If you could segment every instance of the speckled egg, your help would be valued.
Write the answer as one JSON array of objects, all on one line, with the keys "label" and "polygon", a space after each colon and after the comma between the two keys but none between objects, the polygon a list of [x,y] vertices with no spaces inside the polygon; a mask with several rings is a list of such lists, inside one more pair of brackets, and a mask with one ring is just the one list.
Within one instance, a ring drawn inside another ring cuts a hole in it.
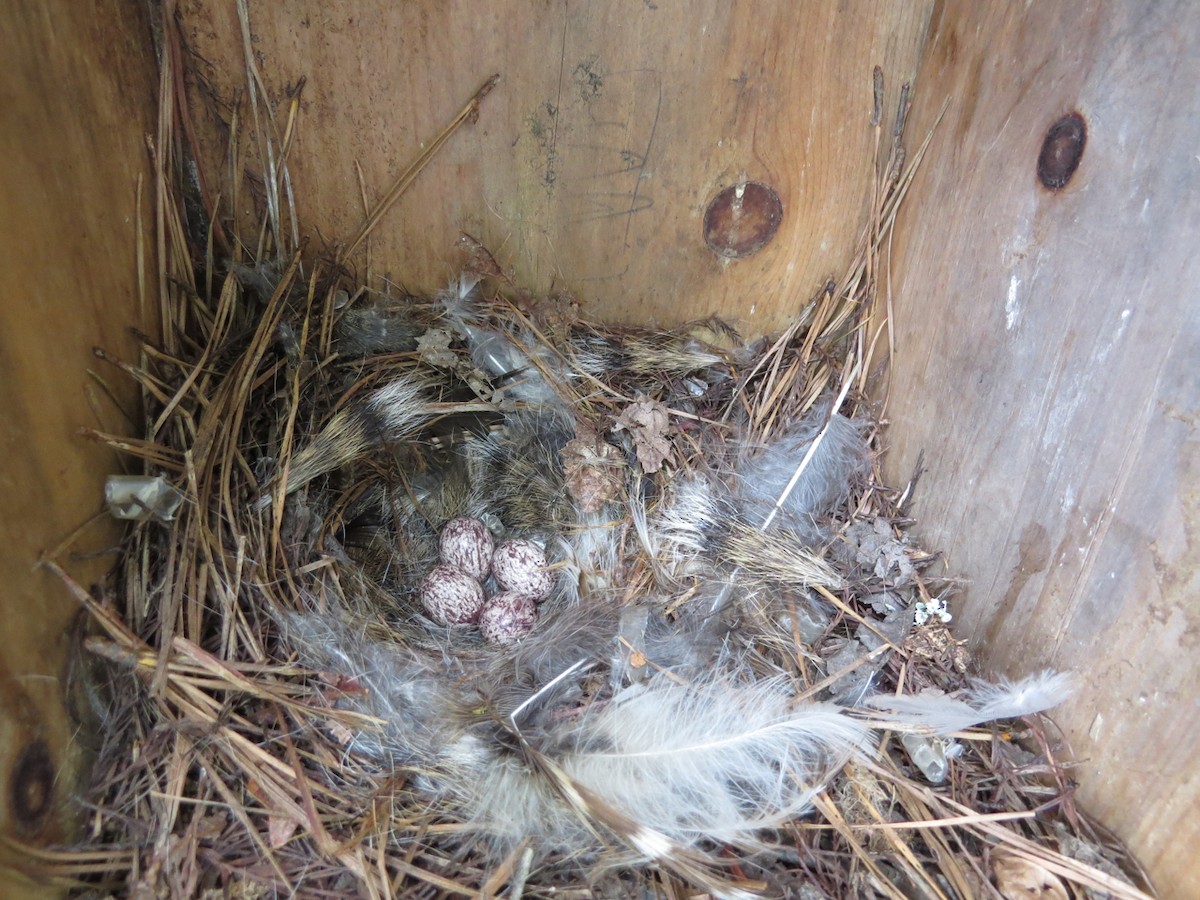
[{"label": "speckled egg", "polygon": [[501,543],[496,549],[492,558],[492,573],[503,588],[539,601],[547,597],[555,585],[555,574],[546,568],[548,564],[543,548],[529,539],[514,539]]},{"label": "speckled egg", "polygon": [[420,598],[422,606],[431,619],[443,625],[457,625],[477,622],[485,602],[485,595],[479,582],[464,572],[446,565],[440,565],[433,568],[421,583]]},{"label": "speckled egg", "polygon": [[537,607],[534,600],[530,597],[510,591],[505,591],[497,594],[487,601],[480,615],[479,626],[482,636],[490,643],[505,646],[516,642],[529,633],[535,627],[538,617]]},{"label": "speckled egg", "polygon": [[493,536],[481,520],[464,517],[452,519],[442,529],[439,540],[439,555],[443,564],[457,569],[478,580],[484,579],[490,570],[494,546]]}]

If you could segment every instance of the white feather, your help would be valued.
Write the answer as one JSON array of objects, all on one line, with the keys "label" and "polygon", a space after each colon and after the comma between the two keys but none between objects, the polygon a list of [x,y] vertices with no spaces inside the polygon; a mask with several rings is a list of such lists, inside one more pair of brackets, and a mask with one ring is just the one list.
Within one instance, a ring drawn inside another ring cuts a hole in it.
[{"label": "white feather", "polygon": [[[344,704],[382,721],[379,730],[358,735],[356,748],[393,764],[415,764],[418,785],[448,813],[468,824],[467,836],[484,841],[498,859],[526,839],[543,853],[601,853],[614,835],[628,848],[608,861],[643,862],[665,847],[697,848],[710,842],[754,849],[761,833],[808,813],[814,796],[849,757],[871,753],[872,728],[911,725],[944,735],[992,718],[1026,715],[1059,703],[1069,692],[1069,677],[1047,672],[1013,683],[978,683],[961,698],[932,693],[909,697],[877,696],[865,701],[871,716],[855,716],[835,704],[797,703],[784,680],[743,681],[728,672],[740,668],[716,649],[694,664],[674,666],[642,683],[619,684],[609,700],[588,701],[587,680],[611,662],[620,613],[601,615],[589,605],[566,607],[492,666],[479,669],[390,642],[373,640],[330,616],[289,616],[281,623],[287,640],[300,648],[308,666],[349,674],[361,690],[348,693]],[[508,717],[519,731],[520,748],[501,734]],[[699,633],[678,638],[701,649],[705,641]],[[483,703],[494,711],[492,716],[471,712]]]},{"label": "white feather", "polygon": [[1047,670],[1016,682],[1001,680],[995,684],[979,681],[960,699],[932,690],[909,696],[878,695],[865,699],[865,705],[885,712],[885,718],[898,724],[917,726],[939,735],[947,735],[989,721],[1016,718],[1044,711],[1066,700],[1073,691],[1073,678],[1068,674]]},{"label": "white feather", "polygon": [[[757,832],[794,819],[808,810],[812,797],[851,752],[866,752],[868,728],[829,704],[805,704],[793,709],[790,693],[777,680],[744,687],[720,678],[684,685],[661,676],[648,685],[626,688],[605,705],[584,714],[575,725],[568,720],[552,742],[566,747],[545,751],[571,779],[639,825],[688,846],[704,840],[751,845]],[[498,837],[530,837],[544,845],[567,848],[580,839],[583,828],[567,803],[534,771],[514,763],[495,767],[482,782],[460,785],[476,826]]]},{"label": "white feather", "polygon": [[1077,688],[1074,676],[1069,673],[1059,673],[1047,669],[1016,682],[999,678],[995,684],[980,680],[974,681],[969,692],[970,702],[986,720],[994,720],[1016,718],[1049,709],[1069,699]]},{"label": "white feather", "polygon": [[469,273],[462,273],[438,298],[445,308],[447,320],[466,340],[472,361],[480,370],[495,379],[514,379],[504,385],[505,395],[531,405],[555,405],[562,402],[529,356],[535,354],[538,362],[552,372],[562,372],[562,365],[557,355],[531,333],[523,334],[519,343],[505,330],[487,325],[486,317],[477,309],[475,288],[480,278]]},{"label": "white feather", "polygon": [[[744,684],[727,675],[699,674],[689,683],[672,673],[618,689],[610,700],[580,709],[577,689],[565,703],[541,712],[528,740],[573,781],[637,825],[688,847],[704,840],[751,845],[758,831],[788,822],[807,811],[813,795],[851,753],[867,751],[869,727],[832,704],[798,704],[780,679]],[[431,796],[446,800],[499,852],[507,852],[518,840],[530,838],[547,851],[597,849],[593,833],[551,780],[484,727],[466,726],[452,711],[480,704],[467,672],[453,673],[448,660],[438,665],[398,643],[371,640],[329,616],[292,615],[281,621],[288,642],[298,647],[307,666],[351,675],[357,688],[342,704],[382,721],[379,730],[359,733],[354,744],[359,750],[395,764],[416,763],[429,779],[421,779]],[[535,646],[522,646],[522,672],[545,670]],[[547,653],[567,644],[559,630],[546,631]],[[596,644],[605,631],[600,629],[587,645]]]}]

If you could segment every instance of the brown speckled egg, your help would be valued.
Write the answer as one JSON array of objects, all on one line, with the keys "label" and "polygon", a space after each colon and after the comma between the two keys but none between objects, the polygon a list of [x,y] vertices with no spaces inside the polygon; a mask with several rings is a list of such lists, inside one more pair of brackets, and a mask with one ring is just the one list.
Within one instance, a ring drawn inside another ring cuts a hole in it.
[{"label": "brown speckled egg", "polygon": [[420,592],[421,603],[426,613],[435,621],[443,625],[469,624],[477,621],[485,602],[484,592],[479,582],[464,572],[444,565],[439,565],[432,569],[423,581]]},{"label": "brown speckled egg", "polygon": [[467,517],[451,519],[442,529],[439,540],[439,556],[443,563],[459,570],[478,580],[485,579],[490,569],[494,546],[493,535],[480,520]]},{"label": "brown speckled egg", "polygon": [[539,601],[547,597],[555,585],[555,574],[545,568],[548,564],[544,550],[535,542],[525,539],[514,539],[501,543],[495,550],[492,560],[492,572],[498,582],[508,591],[515,592]]},{"label": "brown speckled egg", "polygon": [[480,615],[479,626],[483,637],[489,642],[503,646],[512,644],[526,635],[535,627],[538,617],[537,608],[534,600],[530,597],[510,591],[505,591],[497,594],[487,601]]}]

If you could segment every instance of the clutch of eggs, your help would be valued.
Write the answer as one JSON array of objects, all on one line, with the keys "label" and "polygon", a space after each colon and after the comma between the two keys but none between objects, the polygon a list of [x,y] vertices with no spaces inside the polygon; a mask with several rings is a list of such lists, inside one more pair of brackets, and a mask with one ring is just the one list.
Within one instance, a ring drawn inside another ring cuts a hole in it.
[{"label": "clutch of eggs", "polygon": [[[478,624],[482,635],[488,642],[505,647],[531,632],[537,621],[537,602],[546,598],[556,584],[543,548],[530,539],[512,539],[496,547],[491,533],[480,519],[461,517],[447,522],[439,536],[439,557],[442,562],[428,573],[421,585],[420,598],[422,606],[431,619],[442,625]],[[491,572],[503,590],[490,598],[486,598],[481,582]]]}]

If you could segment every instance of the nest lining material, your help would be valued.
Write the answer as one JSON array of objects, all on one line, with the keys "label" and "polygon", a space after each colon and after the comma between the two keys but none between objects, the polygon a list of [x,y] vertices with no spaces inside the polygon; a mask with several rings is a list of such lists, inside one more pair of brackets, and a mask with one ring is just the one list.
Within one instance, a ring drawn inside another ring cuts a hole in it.
[{"label": "nest lining material", "polygon": [[[463,276],[434,298],[375,295],[340,266],[303,263],[279,226],[281,177],[268,182],[268,242],[251,261],[207,262],[197,278],[169,165],[162,169],[164,333],[128,371],[145,389],[147,434],[137,441],[92,433],[140,461],[154,492],[122,494],[122,510],[136,518],[111,583],[94,597],[51,561],[99,625],[87,643],[102,701],[91,844],[50,855],[53,872],[92,894],[121,890],[135,896],[631,896],[698,891],[717,896],[1016,896],[1036,881],[1046,896],[1145,896],[1125,872],[1133,863],[1072,804],[1070,773],[1043,718],[977,727],[1045,709],[1066,695],[1063,677],[1046,672],[1016,684],[971,681],[969,657],[939,617],[949,584],[908,536],[900,496],[878,480],[877,431],[862,394],[881,324],[872,320],[877,254],[924,147],[905,168],[898,126],[866,237],[846,278],[817,297],[778,340],[747,343],[716,319],[667,332],[584,322],[562,297],[515,303],[499,265],[471,239]],[[418,600],[445,522],[465,515],[545,547],[556,582],[533,631],[510,646],[490,645],[472,627],[433,623]],[[482,91],[434,144],[440,145],[477,110]],[[142,498],[166,495],[170,513]]]}]

